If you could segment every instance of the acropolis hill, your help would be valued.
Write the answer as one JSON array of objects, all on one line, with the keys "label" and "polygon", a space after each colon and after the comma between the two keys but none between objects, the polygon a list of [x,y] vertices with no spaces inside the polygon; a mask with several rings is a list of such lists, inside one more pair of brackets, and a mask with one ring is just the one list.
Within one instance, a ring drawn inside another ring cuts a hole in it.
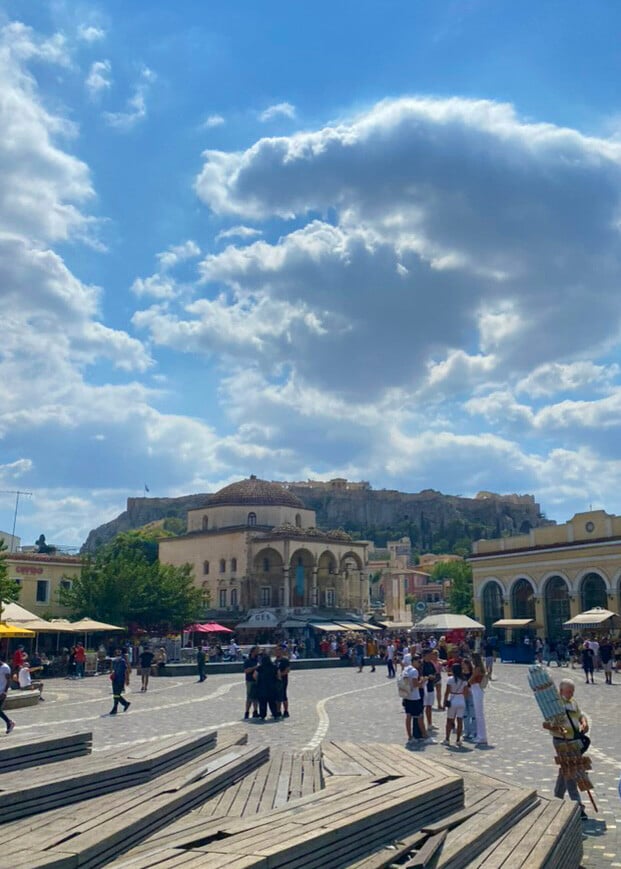
[{"label": "acropolis hill", "polygon": [[[340,478],[328,481],[280,482],[283,486],[299,497],[306,507],[316,511],[318,528],[342,528],[360,538],[376,540],[381,546],[386,539],[408,534],[421,550],[431,548],[432,541],[446,538],[451,546],[456,539],[500,536],[527,532],[530,528],[549,524],[541,514],[540,507],[532,495],[500,494],[481,492],[472,498],[444,494],[429,488],[417,493],[406,493],[395,490],[373,490],[368,482],[353,482]],[[202,493],[172,498],[127,498],[127,509],[115,519],[91,531],[81,551],[91,552],[120,532],[139,528],[149,523],[174,518],[185,521],[187,511],[204,505],[208,493]]]}]

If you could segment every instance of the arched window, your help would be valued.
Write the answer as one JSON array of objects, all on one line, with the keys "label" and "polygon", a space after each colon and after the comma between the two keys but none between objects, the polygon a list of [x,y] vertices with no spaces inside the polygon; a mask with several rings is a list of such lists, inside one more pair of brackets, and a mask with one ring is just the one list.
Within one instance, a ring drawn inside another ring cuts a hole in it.
[{"label": "arched window", "polygon": [[503,616],[502,590],[499,584],[494,581],[490,581],[484,586],[482,598],[483,608],[483,621],[488,632],[492,632],[494,630],[492,626],[494,622],[500,620]]},{"label": "arched window", "polygon": [[209,520],[207,515],[204,515],[202,519],[202,529],[203,531],[207,531],[209,526]]},{"label": "arched window", "polygon": [[512,618],[517,619],[535,619],[535,602],[533,590],[531,583],[526,578],[521,578],[513,584],[511,595],[511,606]]},{"label": "arched window", "polygon": [[546,635],[550,640],[557,640],[563,637],[563,625],[570,617],[570,607],[568,586],[565,580],[559,576],[551,576],[546,583],[544,594],[545,601]]},{"label": "arched window", "polygon": [[590,572],[583,577],[581,584],[581,607],[582,611],[590,610],[596,607],[607,608],[608,604],[606,584],[603,579],[598,573]]},{"label": "arched window", "polygon": [[232,557],[231,562],[231,572],[235,573],[237,570],[237,559]]},{"label": "arched window", "polygon": [[210,565],[208,560],[203,561],[203,573],[204,575],[208,575],[210,570]]},{"label": "arched window", "polygon": [[256,513],[253,512],[249,512],[247,518],[247,522],[248,526],[255,526],[257,523],[257,518]]},{"label": "arched window", "polygon": [[301,516],[300,514],[296,514],[295,519],[295,523],[296,527],[301,528]]},{"label": "arched window", "polygon": [[219,565],[219,569],[220,573],[225,573],[226,571],[226,560],[224,559],[220,559]]}]

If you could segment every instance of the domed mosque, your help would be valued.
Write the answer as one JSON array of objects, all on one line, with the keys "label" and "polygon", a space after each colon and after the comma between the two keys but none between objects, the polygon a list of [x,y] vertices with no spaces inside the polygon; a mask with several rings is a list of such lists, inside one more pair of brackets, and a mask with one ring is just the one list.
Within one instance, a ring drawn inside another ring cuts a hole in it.
[{"label": "domed mosque", "polygon": [[189,563],[193,566],[195,582],[207,593],[210,616],[238,627],[286,627],[301,619],[320,621],[346,614],[362,616],[368,605],[367,544],[353,541],[343,530],[322,531],[316,528],[316,515],[295,495],[280,484],[252,477],[230,484],[209,497],[204,506],[189,511],[187,517],[187,533],[181,537],[160,539],[160,560],[174,565]]}]

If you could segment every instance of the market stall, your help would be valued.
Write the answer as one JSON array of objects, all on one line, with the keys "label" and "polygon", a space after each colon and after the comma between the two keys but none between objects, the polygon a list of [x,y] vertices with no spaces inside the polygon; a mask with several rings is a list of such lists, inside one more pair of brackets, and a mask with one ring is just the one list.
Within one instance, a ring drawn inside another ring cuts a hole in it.
[{"label": "market stall", "polygon": [[498,649],[500,659],[504,662],[532,664],[535,660],[534,631],[537,625],[534,619],[501,619],[494,622],[492,626],[503,631],[505,638],[500,641]]}]

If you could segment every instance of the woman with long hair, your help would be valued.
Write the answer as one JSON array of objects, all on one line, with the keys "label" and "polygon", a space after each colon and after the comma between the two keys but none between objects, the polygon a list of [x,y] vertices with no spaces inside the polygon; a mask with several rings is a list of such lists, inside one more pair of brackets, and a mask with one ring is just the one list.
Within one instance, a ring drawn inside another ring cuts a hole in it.
[{"label": "woman with long hair", "polygon": [[483,686],[487,681],[487,673],[481,657],[479,653],[473,653],[472,657],[473,671],[467,684],[471,690],[475,713],[476,723],[476,731],[475,744],[479,746],[483,746],[487,745],[487,734],[485,717],[484,712],[484,690]]},{"label": "woman with long hair", "polygon": [[254,678],[256,682],[258,703],[259,703],[259,716],[262,721],[266,719],[268,705],[273,719],[280,719],[279,698],[278,671],[275,665],[268,654],[263,654],[257,667],[254,673]]},{"label": "woman with long hair", "polygon": [[[472,691],[468,690],[465,695],[464,730],[464,740],[468,742],[473,742],[476,738],[476,718]],[[464,658],[461,664],[462,674],[465,681],[468,682],[474,671],[470,658]]]}]

